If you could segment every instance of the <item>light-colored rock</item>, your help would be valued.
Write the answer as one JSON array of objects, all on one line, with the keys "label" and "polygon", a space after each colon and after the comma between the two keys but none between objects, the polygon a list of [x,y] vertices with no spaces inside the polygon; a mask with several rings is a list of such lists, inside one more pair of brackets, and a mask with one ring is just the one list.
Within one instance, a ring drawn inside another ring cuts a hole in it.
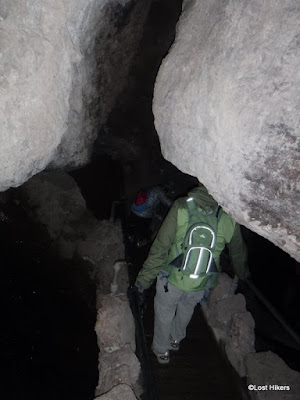
[{"label": "light-colored rock", "polygon": [[300,257],[299,235],[300,229],[299,193],[300,189],[299,125],[300,105],[300,93],[298,89],[300,82],[300,44],[299,40],[300,20],[300,4],[298,0],[288,0],[269,2],[240,0],[218,1],[184,0],[183,12],[178,24],[175,42],[160,68],[155,86],[153,107],[156,129],[159,136],[164,157],[184,172],[197,177],[230,215],[242,224],[268,239],[299,261]]},{"label": "light-colored rock", "polygon": [[133,388],[137,383],[141,371],[141,367],[139,362],[136,356],[128,346],[110,353],[105,352],[100,354],[99,371],[99,381],[98,385],[96,389],[96,394],[100,395],[109,391],[113,387],[122,383],[124,383]]},{"label": "light-colored rock", "polygon": [[100,350],[100,353],[105,351],[111,353],[128,345],[132,351],[135,351],[135,328],[134,319],[130,309],[128,300],[126,296],[119,296],[105,295],[101,297],[101,306],[98,311],[95,329],[98,340],[98,346]]},{"label": "light-colored rock", "polygon": [[244,313],[240,313],[233,315],[232,323],[230,329],[229,336],[225,345],[225,349],[227,357],[232,365],[241,377],[243,377],[246,375],[245,362],[245,356],[250,353],[255,353],[255,332],[254,334],[255,322],[250,312],[246,312]]},{"label": "light-colored rock", "polygon": [[74,179],[67,173],[61,170],[55,171],[44,171],[31,178],[17,190],[23,205],[31,217],[36,221],[45,227],[53,242],[51,247],[57,250],[60,256],[65,259],[72,259],[76,252],[78,245],[88,237],[95,229],[99,229],[100,223],[87,211],[85,201]]},{"label": "light-colored rock", "polygon": [[245,354],[255,352],[255,346],[254,348],[255,341],[255,337],[254,333],[255,323],[253,318],[250,312],[246,312],[244,313],[239,313],[234,315],[230,331],[230,338],[231,336],[233,346],[237,349],[241,351]]},{"label": "light-colored rock", "polygon": [[[87,213],[85,201],[74,179],[68,174],[62,171],[50,171],[40,173],[30,179],[18,190],[23,204],[27,211],[33,219],[45,227],[49,234],[52,240],[57,240],[63,236],[66,229],[66,234],[70,234],[70,228],[75,224],[82,219],[86,221],[89,219],[89,214]],[[74,235],[72,240],[75,242]]]},{"label": "light-colored rock", "polygon": [[98,396],[93,400],[136,400],[136,396],[135,396],[133,391],[128,385],[124,384],[121,384],[114,387],[108,392],[100,396]]},{"label": "light-colored rock", "polygon": [[[44,226],[53,241],[51,247],[56,250],[62,259],[72,259],[75,255],[86,261],[90,266],[88,273],[95,283],[97,288],[97,309],[100,304],[100,294],[110,293],[114,274],[114,265],[117,260],[123,260],[125,251],[123,241],[122,228],[119,221],[113,222],[105,220],[100,221],[93,217],[91,213],[87,211],[85,201],[75,181],[68,173],[59,170],[41,172],[30,179],[17,190],[23,205],[33,219]],[[126,293],[128,285],[127,263],[123,262],[118,275],[117,285],[118,283],[117,293]]]},{"label": "light-colored rock", "polygon": [[231,295],[231,290],[233,282],[233,279],[229,277],[226,273],[220,273],[218,276],[218,282],[216,286],[212,289],[208,299],[208,304],[211,304],[218,301],[225,299]]},{"label": "light-colored rock", "polygon": [[[249,354],[246,358],[247,379],[248,389],[250,385],[249,395],[250,394],[252,400],[298,400],[300,391],[300,373],[289,368],[283,360],[278,356],[270,351],[261,353]],[[256,390],[254,390],[253,385],[255,385]]]},{"label": "light-colored rock", "polygon": [[240,293],[234,295],[232,289],[234,281],[225,273],[221,273],[219,277],[217,286],[211,292],[207,303],[202,308],[208,324],[211,328],[217,341],[225,352],[228,359],[239,375],[243,378],[246,374],[245,363],[245,355],[255,352],[255,334],[254,330],[255,324],[253,317],[246,309],[246,303],[244,295]]},{"label": "light-colored rock", "polygon": [[211,304],[209,308],[209,315],[208,322],[211,326],[216,327],[222,327],[225,331],[226,334],[228,334],[232,323],[232,319],[234,314],[240,313],[244,313],[246,310],[246,306],[245,297],[240,293],[233,296]]},{"label": "light-colored rock", "polygon": [[110,295],[103,295],[101,298],[101,305],[98,311],[95,329],[97,336],[98,346],[100,350],[99,357],[99,381],[96,390],[96,395],[100,395],[108,391],[114,386],[125,383],[131,387],[135,393],[141,394],[143,390],[140,383],[138,382],[141,370],[140,364],[134,352],[136,347],[135,342],[135,328],[134,319],[130,309],[129,302],[125,295],[114,296]]},{"label": "light-colored rock", "polygon": [[0,158],[0,191],[20,185],[33,175],[45,169],[50,162],[52,168],[81,166],[89,161],[92,146],[101,125],[106,121],[107,117],[126,82],[126,77],[141,36],[143,24],[149,8],[150,0],[135,2],[128,0],[63,0],[46,0],[42,1],[28,0],[17,0],[13,2],[2,0],[0,4],[0,35],[1,39],[0,72],[0,135],[1,139]]}]

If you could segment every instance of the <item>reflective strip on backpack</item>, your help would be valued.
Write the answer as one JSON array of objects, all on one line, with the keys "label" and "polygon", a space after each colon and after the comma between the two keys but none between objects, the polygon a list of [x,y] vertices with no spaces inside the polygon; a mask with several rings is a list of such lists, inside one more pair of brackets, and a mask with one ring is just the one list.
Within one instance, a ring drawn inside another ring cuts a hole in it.
[{"label": "reflective strip on backpack", "polygon": [[[199,278],[200,275],[211,273],[211,267],[213,263],[213,257],[212,250],[214,249],[216,241],[216,233],[213,228],[206,224],[204,223],[198,225],[191,229],[189,233],[187,244],[191,246],[186,254],[182,271],[184,271],[188,268],[188,264],[193,253],[196,254],[194,260],[196,263],[194,270],[189,276],[190,278],[195,279]],[[211,237],[210,242],[205,246],[193,246],[193,235],[198,229],[207,230]],[[192,212],[194,211],[201,215],[202,213],[198,211],[197,205],[193,198],[187,198],[187,206],[189,221],[191,220]],[[206,215],[209,216],[215,216],[218,221],[219,207],[217,209]],[[202,260],[206,264],[205,271],[200,272],[200,267],[204,268],[203,267]],[[198,254],[194,253],[198,251]],[[206,261],[203,260],[206,258]]]},{"label": "reflective strip on backpack", "polygon": [[197,279],[199,276],[198,271],[199,273],[199,269],[203,256],[204,253],[207,252],[209,253],[209,260],[207,263],[207,265],[205,273],[206,274],[210,272],[210,267],[213,259],[211,250],[208,249],[204,247],[195,246],[190,248],[186,256],[185,262],[183,268],[181,269],[185,270],[187,266],[187,264],[189,260],[189,253],[194,250],[199,249],[200,254],[199,254],[196,266],[194,272],[195,273],[188,275],[193,279]]},{"label": "reflective strip on backpack", "polygon": [[189,237],[189,245],[193,244],[192,243],[192,236],[195,230],[196,231],[198,229],[207,229],[212,235],[212,241],[210,245],[211,248],[213,248],[215,244],[216,238],[216,236],[214,230],[208,226],[204,225],[197,225],[196,227],[191,230]]}]

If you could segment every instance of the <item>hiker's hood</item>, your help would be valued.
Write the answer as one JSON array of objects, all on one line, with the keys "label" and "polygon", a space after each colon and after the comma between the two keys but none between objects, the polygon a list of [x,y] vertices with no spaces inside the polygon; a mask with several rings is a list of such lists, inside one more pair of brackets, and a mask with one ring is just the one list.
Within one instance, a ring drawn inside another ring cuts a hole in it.
[{"label": "hiker's hood", "polygon": [[203,186],[199,187],[197,187],[193,189],[188,193],[188,197],[192,197],[196,202],[197,204],[208,211],[212,211],[216,208],[218,203],[214,200],[212,196],[208,193],[207,189]]}]

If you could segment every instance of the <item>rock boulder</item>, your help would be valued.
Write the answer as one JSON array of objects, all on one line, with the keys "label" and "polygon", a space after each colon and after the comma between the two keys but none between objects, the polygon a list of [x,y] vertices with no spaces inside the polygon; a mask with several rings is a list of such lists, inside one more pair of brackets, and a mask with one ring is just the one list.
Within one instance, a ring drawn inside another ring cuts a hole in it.
[{"label": "rock boulder", "polygon": [[199,0],[184,0],[183,11],[177,27],[176,39],[169,53],[162,63],[156,82],[153,107],[156,128],[159,136],[164,157],[184,172],[197,177],[208,188],[210,192],[237,221],[271,241],[299,261],[300,257],[299,222],[300,160],[299,156],[300,74],[300,43],[299,39],[300,19],[300,4],[298,0],[287,0],[269,3],[258,0],[224,1],[214,0],[207,2]]},{"label": "rock boulder", "polygon": [[125,85],[131,63],[141,36],[142,29],[151,1],[134,2],[130,0],[75,0],[46,0],[42,1],[28,0],[17,0],[12,3],[8,0],[0,0],[1,39],[0,76],[0,117],[1,121],[0,134],[1,139],[0,160],[0,191],[20,185],[34,175],[43,170],[50,164],[51,168],[71,168],[84,165],[89,161],[93,143],[99,131],[99,127],[105,123],[108,115]]}]

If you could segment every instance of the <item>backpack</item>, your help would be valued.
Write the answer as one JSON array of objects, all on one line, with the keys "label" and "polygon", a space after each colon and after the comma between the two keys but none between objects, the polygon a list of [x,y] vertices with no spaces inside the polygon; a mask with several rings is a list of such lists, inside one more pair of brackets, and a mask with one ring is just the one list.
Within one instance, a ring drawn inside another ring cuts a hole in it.
[{"label": "backpack", "polygon": [[193,198],[187,199],[188,221],[188,227],[182,244],[181,245],[180,254],[169,264],[171,268],[176,268],[182,271],[183,275],[189,276],[192,280],[207,275],[213,275],[219,273],[213,258],[213,253],[215,248],[218,223],[221,215],[221,207],[218,205],[215,210],[200,208]]}]

